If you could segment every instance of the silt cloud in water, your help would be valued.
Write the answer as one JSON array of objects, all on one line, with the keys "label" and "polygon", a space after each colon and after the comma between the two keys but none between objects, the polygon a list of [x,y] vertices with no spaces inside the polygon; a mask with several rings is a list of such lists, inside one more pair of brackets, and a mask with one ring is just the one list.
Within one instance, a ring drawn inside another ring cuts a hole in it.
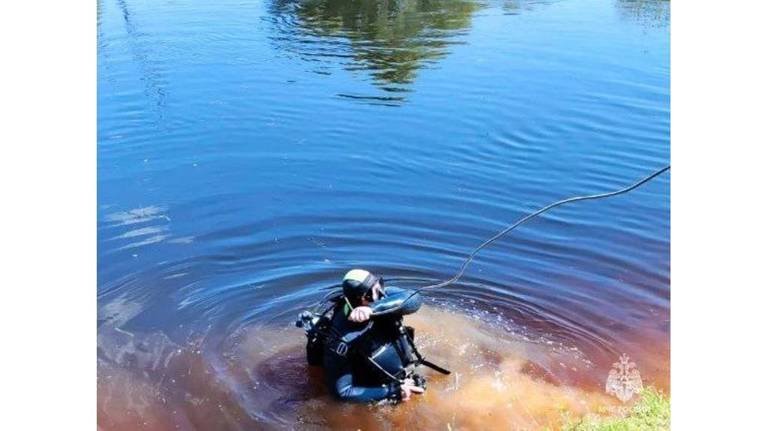
[{"label": "silt cloud in water", "polygon": [[419,313],[406,317],[406,324],[416,327],[416,343],[428,359],[452,370],[452,375],[444,376],[421,367],[428,380],[427,392],[399,405],[374,406],[341,403],[328,396],[321,370],[305,365],[303,332],[291,326],[279,327],[252,326],[223,343],[220,354],[204,354],[197,343],[180,346],[157,334],[145,336],[140,342],[135,334],[127,335],[118,329],[100,328],[99,382],[98,389],[99,425],[102,430],[145,429],[338,429],[528,429],[557,428],[566,415],[575,416],[606,411],[618,401],[601,392],[564,384],[559,375],[562,370],[577,373],[591,365],[570,349],[557,349],[546,343],[527,341],[489,323],[465,314],[426,306]]}]

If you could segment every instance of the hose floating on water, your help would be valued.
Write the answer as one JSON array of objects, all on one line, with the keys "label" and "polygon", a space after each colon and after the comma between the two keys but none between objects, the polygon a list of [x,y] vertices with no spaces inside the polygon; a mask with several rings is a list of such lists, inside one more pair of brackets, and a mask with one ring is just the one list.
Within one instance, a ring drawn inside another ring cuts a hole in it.
[{"label": "hose floating on water", "polygon": [[[667,165],[629,186],[616,191],[596,194],[572,197],[555,202],[525,216],[497,233],[474,249],[465,259],[458,272],[451,278],[441,282],[429,285],[423,286],[414,290],[403,302],[403,304],[413,296],[423,290],[428,289],[442,287],[455,283],[463,276],[467,268],[479,251],[497,240],[522,224],[531,219],[549,210],[564,204],[582,201],[606,198],[611,197],[629,192],[639,187],[665,172],[670,170],[671,166]],[[393,312],[397,310],[396,308],[388,311]]]}]

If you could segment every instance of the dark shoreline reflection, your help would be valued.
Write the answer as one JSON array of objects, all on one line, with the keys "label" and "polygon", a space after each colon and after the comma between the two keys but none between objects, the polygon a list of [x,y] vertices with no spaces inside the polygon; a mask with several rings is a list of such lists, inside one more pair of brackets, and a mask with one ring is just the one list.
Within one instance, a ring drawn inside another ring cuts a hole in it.
[{"label": "dark shoreline reflection", "polygon": [[[116,0],[115,3],[120,11],[120,15],[124,25],[125,42],[130,48],[133,61],[140,73],[144,88],[144,93],[153,106],[153,110],[156,118],[155,124],[159,126],[164,124],[164,113],[167,103],[167,86],[164,80],[163,71],[156,66],[155,54],[146,39],[146,34],[141,31],[136,24],[134,16],[126,0]],[[108,42],[102,28],[102,21],[103,1],[97,1],[97,40],[99,52],[106,58],[109,54]]]},{"label": "dark shoreline reflection", "polygon": [[[479,3],[469,0],[403,0],[399,1],[379,0],[276,0],[271,7],[272,21],[277,28],[277,36],[273,37],[281,51],[296,55],[306,61],[319,63],[317,73],[328,74],[330,67],[340,64],[346,70],[354,72],[366,72],[381,90],[391,93],[407,92],[419,69],[432,65],[449,54],[451,45],[463,43],[458,36],[465,34],[470,26],[473,13],[483,6]],[[405,99],[398,96],[388,96],[383,102],[394,103]],[[371,96],[349,95],[343,97],[368,100]]]}]

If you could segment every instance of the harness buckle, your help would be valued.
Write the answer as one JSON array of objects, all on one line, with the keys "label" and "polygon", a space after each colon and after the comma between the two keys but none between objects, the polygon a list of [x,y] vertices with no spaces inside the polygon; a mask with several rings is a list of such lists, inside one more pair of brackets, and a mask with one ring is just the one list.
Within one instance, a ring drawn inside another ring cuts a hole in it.
[{"label": "harness buckle", "polygon": [[339,342],[336,348],[336,353],[340,356],[345,357],[348,351],[348,345],[344,342]]}]

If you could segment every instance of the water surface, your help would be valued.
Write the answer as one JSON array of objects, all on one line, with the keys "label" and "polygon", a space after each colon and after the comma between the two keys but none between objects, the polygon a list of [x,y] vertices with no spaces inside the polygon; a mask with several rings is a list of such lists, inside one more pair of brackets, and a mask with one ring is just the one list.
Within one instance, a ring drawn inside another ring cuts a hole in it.
[{"label": "water surface", "polygon": [[337,405],[325,395],[321,379],[302,364],[301,333],[290,326],[297,313],[317,299],[351,267],[364,267],[407,280],[398,283],[405,288],[450,277],[471,248],[528,212],[565,197],[620,188],[669,162],[669,2],[637,0],[490,1],[456,0],[155,1],[107,0],[98,1],[98,344],[99,426],[103,429],[246,429],[350,427],[394,427],[415,418],[430,426],[476,429],[478,411],[490,412],[496,423],[527,428],[556,424],[561,405],[576,414],[600,410],[614,402],[601,393],[608,371],[622,352],[632,356],[647,384],[669,388],[669,175],[665,175],[629,195],[560,208],[526,224],[480,254],[461,283],[429,293],[429,309],[412,319],[427,352],[458,372],[459,382],[433,376],[429,395],[405,407],[378,409]]}]

